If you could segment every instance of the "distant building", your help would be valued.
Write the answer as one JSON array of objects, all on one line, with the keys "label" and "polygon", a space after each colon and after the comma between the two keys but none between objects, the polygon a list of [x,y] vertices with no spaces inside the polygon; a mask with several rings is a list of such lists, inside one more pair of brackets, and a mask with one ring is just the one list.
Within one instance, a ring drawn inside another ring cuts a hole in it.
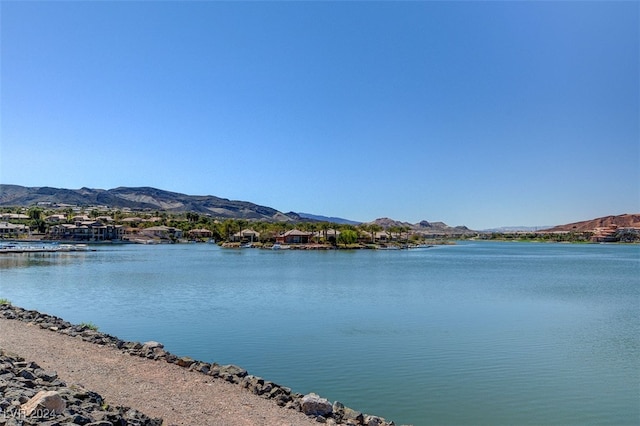
[{"label": "distant building", "polygon": [[8,213],[4,213],[0,215],[0,219],[5,220],[23,220],[30,219],[29,215],[22,214]]},{"label": "distant building", "polygon": [[0,237],[4,238],[11,237],[18,237],[25,236],[29,234],[29,227],[25,225],[8,223],[9,222],[0,222]]},{"label": "distant building", "polygon": [[336,242],[341,232],[338,230],[331,228],[330,229],[324,230],[320,230],[313,233],[313,238],[317,239],[318,240],[326,237],[327,240]]},{"label": "distant building", "polygon": [[213,235],[212,231],[211,231],[207,229],[195,229],[188,231],[189,238],[195,238],[193,239],[200,238],[211,238]]},{"label": "distant building", "polygon": [[260,233],[251,229],[244,229],[239,232],[232,235],[231,237],[231,241],[235,242],[250,241],[258,241],[260,237]]},{"label": "distant building", "polygon": [[177,239],[182,238],[182,231],[177,228],[165,226],[154,226],[147,228],[141,229],[140,233],[145,236],[150,237],[164,239],[168,239],[175,238]]},{"label": "distant building", "polygon": [[313,234],[312,232],[307,232],[296,229],[294,229],[281,234],[276,237],[276,242],[286,244],[306,244],[310,243],[312,238]]},{"label": "distant building", "polygon": [[55,215],[46,216],[44,220],[48,223],[57,223],[64,222],[67,220],[67,216],[64,214],[53,214]]},{"label": "distant building", "polygon": [[56,240],[91,241],[113,241],[122,240],[124,236],[124,227],[121,225],[105,225],[98,221],[85,221],[72,224],[60,224],[54,225],[49,228],[49,238]]}]

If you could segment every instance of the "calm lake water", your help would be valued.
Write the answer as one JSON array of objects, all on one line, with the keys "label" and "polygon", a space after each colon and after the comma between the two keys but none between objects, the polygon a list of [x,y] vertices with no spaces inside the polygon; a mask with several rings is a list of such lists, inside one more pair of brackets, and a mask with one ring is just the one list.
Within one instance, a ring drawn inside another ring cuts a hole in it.
[{"label": "calm lake water", "polygon": [[399,424],[503,425],[546,424],[638,424],[640,420],[640,246],[470,242],[412,251],[282,251],[221,249],[211,244],[98,246],[95,252],[0,256],[0,295],[17,305],[53,314],[75,323],[92,321],[103,331],[127,340],[163,342],[168,351],[206,361],[238,364],[252,373],[304,393],[314,392],[358,410],[388,418]]}]

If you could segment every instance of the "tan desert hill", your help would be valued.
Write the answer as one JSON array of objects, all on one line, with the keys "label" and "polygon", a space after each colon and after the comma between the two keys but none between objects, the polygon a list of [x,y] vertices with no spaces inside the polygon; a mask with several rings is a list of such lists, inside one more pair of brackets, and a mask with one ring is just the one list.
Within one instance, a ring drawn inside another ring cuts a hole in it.
[{"label": "tan desert hill", "polygon": [[557,226],[540,232],[568,232],[572,231],[583,232],[592,232],[602,228],[640,228],[640,213],[634,214],[626,214],[614,216],[607,216],[590,220],[573,223]]}]

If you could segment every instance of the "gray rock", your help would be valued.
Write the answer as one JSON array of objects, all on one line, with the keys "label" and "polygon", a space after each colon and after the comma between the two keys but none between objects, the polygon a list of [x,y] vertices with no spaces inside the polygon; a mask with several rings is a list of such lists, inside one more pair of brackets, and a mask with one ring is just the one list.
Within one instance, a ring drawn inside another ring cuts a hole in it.
[{"label": "gray rock", "polygon": [[178,358],[175,362],[176,364],[182,367],[186,367],[187,368],[191,366],[191,365],[196,361],[191,358],[187,356],[186,356]]},{"label": "gray rock", "polygon": [[244,369],[235,365],[229,365],[221,366],[219,370],[223,373],[230,374],[241,378],[247,376],[247,370]]},{"label": "gray rock", "polygon": [[332,413],[333,409],[332,404],[326,399],[322,398],[318,395],[314,393],[306,394],[302,399],[301,404],[302,412],[307,415],[320,416],[326,416]]},{"label": "gray rock", "polygon": [[164,348],[164,345],[161,343],[154,341],[150,341],[143,343],[143,348],[146,349]]},{"label": "gray rock", "polygon": [[29,369],[25,369],[21,371],[20,370],[19,375],[22,377],[29,380],[34,380],[36,379],[36,375]]},{"label": "gray rock", "polygon": [[[151,419],[139,412],[126,407],[106,408],[102,397],[98,394],[78,386],[68,386],[58,379],[56,373],[47,373],[35,363],[26,362],[21,358],[11,355],[0,348],[0,366],[2,366],[3,378],[0,382],[0,425],[33,426],[57,426],[71,424],[102,426],[120,425],[125,426],[161,426],[162,419]],[[57,377],[54,381],[46,382],[40,377],[48,375]],[[30,375],[39,376],[35,381],[23,378]],[[30,389],[25,385],[33,385],[36,389]]]},{"label": "gray rock", "polygon": [[364,419],[364,424],[367,426],[379,426],[383,425],[385,421],[384,419],[377,416],[366,415]]}]

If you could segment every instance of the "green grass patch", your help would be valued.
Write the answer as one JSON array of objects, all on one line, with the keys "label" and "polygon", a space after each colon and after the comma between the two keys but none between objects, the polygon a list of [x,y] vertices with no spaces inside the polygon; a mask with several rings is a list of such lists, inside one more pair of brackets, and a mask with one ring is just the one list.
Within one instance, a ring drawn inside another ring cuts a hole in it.
[{"label": "green grass patch", "polygon": [[8,299],[4,298],[0,298],[0,305],[11,305],[11,301]]},{"label": "green grass patch", "polygon": [[91,322],[83,322],[79,324],[80,326],[94,331],[98,331],[98,326]]}]

